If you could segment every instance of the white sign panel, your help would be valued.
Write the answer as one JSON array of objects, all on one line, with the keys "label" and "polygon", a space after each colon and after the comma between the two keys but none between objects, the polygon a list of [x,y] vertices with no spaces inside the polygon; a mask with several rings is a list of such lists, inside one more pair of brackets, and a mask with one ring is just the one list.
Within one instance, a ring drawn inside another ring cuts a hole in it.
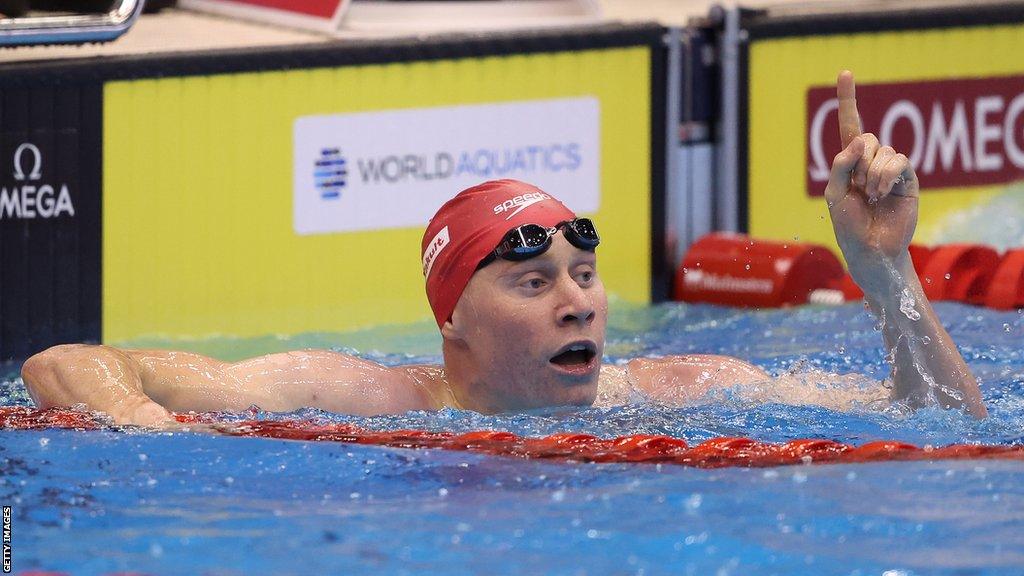
[{"label": "white sign panel", "polygon": [[526,181],[552,193],[578,214],[596,212],[600,202],[600,112],[597,98],[576,98],[300,117],[294,123],[294,230],[303,235],[425,226],[437,209],[461,190],[487,180],[509,178]]}]

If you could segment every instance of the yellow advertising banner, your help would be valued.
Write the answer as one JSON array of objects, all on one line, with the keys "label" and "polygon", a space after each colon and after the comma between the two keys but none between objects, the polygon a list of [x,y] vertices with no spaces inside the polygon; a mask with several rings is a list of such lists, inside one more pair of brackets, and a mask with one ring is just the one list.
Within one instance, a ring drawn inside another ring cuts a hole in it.
[{"label": "yellow advertising banner", "polygon": [[1017,56],[1024,47],[1024,25],[979,26],[979,27],[795,37],[756,40],[750,45],[748,198],[750,233],[756,237],[835,244],[822,195],[833,156],[840,150],[836,119],[835,78],[843,68],[853,71],[858,85],[858,102],[864,128],[911,158],[922,184],[919,224],[915,241],[926,244],[977,242],[1003,249],[1024,243],[1024,123],[1024,62]]},{"label": "yellow advertising banner", "polygon": [[428,319],[419,243],[428,218],[441,202],[471,183],[506,176],[537,183],[596,221],[601,233],[600,270],[611,295],[630,302],[648,302],[651,291],[651,51],[645,46],[357,66],[118,81],[106,83],[104,95],[103,225],[103,340],[111,343],[144,336],[197,337],[220,333],[241,336],[339,331]]}]

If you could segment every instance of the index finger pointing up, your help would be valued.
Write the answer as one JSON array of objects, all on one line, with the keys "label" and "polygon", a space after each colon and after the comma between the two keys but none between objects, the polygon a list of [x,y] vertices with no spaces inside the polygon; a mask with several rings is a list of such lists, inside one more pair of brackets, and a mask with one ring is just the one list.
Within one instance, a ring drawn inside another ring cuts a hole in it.
[{"label": "index finger pointing up", "polygon": [[856,90],[853,75],[850,71],[845,70],[840,73],[837,82],[838,107],[840,137],[844,150],[852,140],[861,134],[861,124],[856,102]]}]

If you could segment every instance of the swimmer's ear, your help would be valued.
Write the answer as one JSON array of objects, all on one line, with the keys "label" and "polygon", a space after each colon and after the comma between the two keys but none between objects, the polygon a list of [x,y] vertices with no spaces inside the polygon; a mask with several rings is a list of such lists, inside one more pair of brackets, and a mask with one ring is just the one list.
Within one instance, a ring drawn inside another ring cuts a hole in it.
[{"label": "swimmer's ear", "polygon": [[442,337],[445,340],[459,341],[464,340],[460,326],[462,325],[455,320],[455,313],[440,327]]}]

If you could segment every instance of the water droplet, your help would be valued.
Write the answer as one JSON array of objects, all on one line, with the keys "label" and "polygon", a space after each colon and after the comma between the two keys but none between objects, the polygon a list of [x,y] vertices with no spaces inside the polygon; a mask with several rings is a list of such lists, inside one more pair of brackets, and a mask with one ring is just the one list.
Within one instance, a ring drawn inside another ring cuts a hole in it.
[{"label": "water droplet", "polygon": [[448,489],[444,488],[440,488],[438,491],[438,495],[441,497],[446,497],[449,493]]},{"label": "water droplet", "polygon": [[1011,332],[1011,327],[1009,323],[1005,323],[1004,322],[1003,327],[1004,332],[1008,333]]},{"label": "water droplet", "polygon": [[[963,393],[961,391],[951,388],[947,386],[940,386],[940,389],[943,393],[957,401],[963,401],[964,397]],[[931,385],[931,382],[928,383]]]},{"label": "water droplet", "polygon": [[745,270],[747,270],[749,271],[751,267],[749,263],[745,265]]},{"label": "water droplet", "polygon": [[950,273],[946,273],[944,276],[944,277],[946,280],[950,280],[951,279],[951,275]]},{"label": "water droplet", "polygon": [[901,294],[900,303],[900,311],[909,319],[913,321],[918,321],[920,318],[920,314],[915,307],[916,303],[913,297],[910,293],[909,289],[904,288]]}]

